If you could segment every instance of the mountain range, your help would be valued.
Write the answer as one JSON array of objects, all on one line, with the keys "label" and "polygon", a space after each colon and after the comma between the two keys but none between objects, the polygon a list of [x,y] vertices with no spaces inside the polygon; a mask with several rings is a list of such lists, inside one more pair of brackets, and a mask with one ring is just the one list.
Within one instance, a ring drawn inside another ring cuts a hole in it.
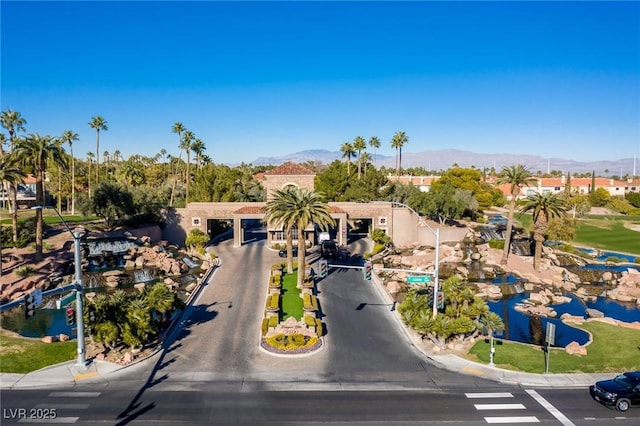
[{"label": "mountain range", "polygon": [[[612,161],[608,160],[584,162],[560,158],[545,158],[540,156],[519,154],[497,153],[490,154],[451,149],[429,150],[418,152],[402,152],[402,167],[422,167],[428,170],[447,170],[455,164],[461,167],[492,168],[499,172],[502,168],[518,164],[524,165],[533,173],[541,172],[560,171],[564,174],[587,173],[594,171],[596,175],[608,177],[615,175],[619,176],[636,175],[640,173],[640,162],[634,158],[627,158]],[[299,163],[311,161],[328,164],[337,159],[342,159],[342,153],[338,151],[332,151],[321,149],[307,150],[276,157],[259,157],[252,162],[253,165],[278,165],[288,161]],[[376,165],[391,168],[395,167],[395,156],[388,156],[377,154],[375,160]]]}]

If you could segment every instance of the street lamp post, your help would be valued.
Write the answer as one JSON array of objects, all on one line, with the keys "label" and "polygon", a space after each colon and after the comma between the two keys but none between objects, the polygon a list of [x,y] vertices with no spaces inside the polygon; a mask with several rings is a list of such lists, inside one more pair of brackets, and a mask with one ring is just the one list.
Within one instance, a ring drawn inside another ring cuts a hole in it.
[{"label": "street lamp post", "polygon": [[32,209],[51,209],[55,211],[67,230],[74,237],[74,254],[75,274],[76,308],[77,343],[77,359],[76,366],[81,367],[86,367],[85,350],[84,321],[83,314],[83,287],[81,263],[81,248],[80,243],[84,233],[83,228],[76,228],[76,231],[72,230],[56,208],[52,206],[36,206]]},{"label": "street lamp post", "polygon": [[[393,205],[398,205],[406,208],[410,210],[418,219],[420,225],[425,227],[431,232],[435,235],[435,256],[434,279],[434,293],[432,310],[432,314],[434,318],[437,316],[438,307],[437,304],[437,294],[439,290],[439,261],[440,239],[440,229],[438,228],[434,229],[425,221],[422,218],[416,211],[407,205],[403,203],[395,201],[389,201],[385,202]],[[374,201],[377,203],[386,203],[383,201]]]}]

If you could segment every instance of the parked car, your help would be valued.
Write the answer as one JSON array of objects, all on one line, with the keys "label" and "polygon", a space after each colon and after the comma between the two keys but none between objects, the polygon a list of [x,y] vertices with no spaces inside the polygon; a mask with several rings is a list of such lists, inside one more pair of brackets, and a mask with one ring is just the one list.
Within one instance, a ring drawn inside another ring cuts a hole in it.
[{"label": "parked car", "polygon": [[590,394],[593,399],[609,407],[614,407],[620,411],[626,411],[633,406],[640,406],[640,370],[633,372],[627,372],[619,375],[613,379],[597,382],[589,388]]},{"label": "parked car", "polygon": [[321,252],[321,256],[326,259],[333,259],[337,258],[338,252],[338,248],[336,242],[332,240],[325,240],[320,245]]},{"label": "parked car", "polygon": [[[283,250],[279,250],[279,256],[283,258],[285,258],[287,255],[287,250],[285,249],[281,249]],[[294,246],[292,249],[293,255],[295,258],[298,254],[298,250],[297,246]]]}]

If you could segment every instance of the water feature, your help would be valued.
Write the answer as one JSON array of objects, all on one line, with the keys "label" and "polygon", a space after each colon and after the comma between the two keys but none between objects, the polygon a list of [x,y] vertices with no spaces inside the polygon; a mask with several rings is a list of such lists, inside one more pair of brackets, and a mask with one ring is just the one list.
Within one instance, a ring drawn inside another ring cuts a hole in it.
[{"label": "water feature", "polygon": [[151,268],[143,268],[145,269],[133,270],[133,283],[145,283],[153,281],[156,279],[156,270]]},{"label": "water feature", "polygon": [[621,260],[625,262],[634,263],[635,259],[640,258],[640,256],[632,254],[622,253],[617,252],[605,251],[589,248],[578,248],[578,250],[591,256],[596,260],[601,261],[607,261],[607,259],[614,258]]},{"label": "water feature", "polygon": [[89,239],[82,243],[89,251],[84,253],[87,258],[102,256],[105,254],[112,254],[117,255],[127,253],[130,248],[140,245],[134,240],[124,239]]},{"label": "water feature", "polygon": [[[503,320],[505,324],[505,329],[503,333],[505,339],[519,342],[542,345],[544,342],[544,335],[546,328],[546,324],[550,322],[556,325],[555,346],[563,347],[574,341],[582,345],[588,342],[590,336],[586,332],[565,324],[559,318],[545,318],[527,315],[516,310],[515,305],[522,303],[529,297],[525,292],[512,295],[506,296],[499,300],[495,301],[488,301],[488,305],[491,311],[499,315]],[[580,309],[584,314],[584,308]]]}]

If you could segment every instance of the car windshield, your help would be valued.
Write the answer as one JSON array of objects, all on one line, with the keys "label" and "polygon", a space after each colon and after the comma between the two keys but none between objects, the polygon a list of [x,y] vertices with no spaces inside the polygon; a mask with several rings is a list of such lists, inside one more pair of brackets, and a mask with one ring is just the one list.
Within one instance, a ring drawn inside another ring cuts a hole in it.
[{"label": "car windshield", "polygon": [[632,389],[634,385],[633,385],[632,381],[625,375],[624,374],[617,376],[614,380],[614,382],[623,387],[627,389]]}]

